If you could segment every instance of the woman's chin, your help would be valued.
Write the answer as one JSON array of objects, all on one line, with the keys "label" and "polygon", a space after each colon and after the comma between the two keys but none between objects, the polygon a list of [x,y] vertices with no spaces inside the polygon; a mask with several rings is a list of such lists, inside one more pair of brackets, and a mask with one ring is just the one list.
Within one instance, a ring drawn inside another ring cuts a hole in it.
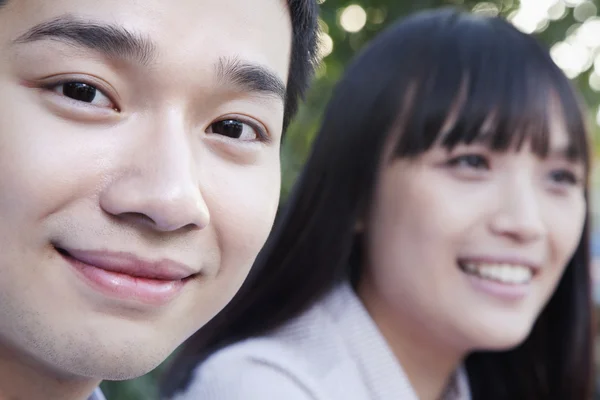
[{"label": "woman's chin", "polygon": [[531,324],[524,324],[519,326],[501,325],[497,324],[484,330],[479,330],[474,334],[470,335],[472,346],[470,346],[473,351],[505,351],[513,349],[522,344],[530,334],[532,326]]}]

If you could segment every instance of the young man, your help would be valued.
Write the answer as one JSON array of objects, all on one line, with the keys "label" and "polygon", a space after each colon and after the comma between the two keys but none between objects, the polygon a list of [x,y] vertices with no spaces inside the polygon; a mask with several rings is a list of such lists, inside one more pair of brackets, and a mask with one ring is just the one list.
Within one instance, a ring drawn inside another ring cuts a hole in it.
[{"label": "young man", "polygon": [[315,0],[0,0],[0,399],[80,400],[88,398],[102,379],[130,379],[152,370],[189,336],[211,318],[230,300],[245,278],[272,225],[279,199],[279,141],[314,68],[316,7]]}]

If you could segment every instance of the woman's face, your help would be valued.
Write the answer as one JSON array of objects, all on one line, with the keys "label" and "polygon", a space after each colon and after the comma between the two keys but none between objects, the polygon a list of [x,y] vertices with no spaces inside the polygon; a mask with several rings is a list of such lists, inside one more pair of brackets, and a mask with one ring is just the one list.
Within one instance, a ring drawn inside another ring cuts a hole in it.
[{"label": "woman's face", "polygon": [[366,226],[368,257],[359,292],[377,321],[383,318],[387,325],[435,340],[463,351],[482,349],[503,349],[515,346],[527,337],[534,322],[556,287],[581,238],[586,212],[584,164],[568,160],[566,155],[569,139],[561,120],[551,121],[549,156],[543,159],[534,154],[526,142],[519,150],[496,152],[481,144],[459,145],[450,152],[442,147],[435,147],[416,158],[395,160],[382,170]]}]

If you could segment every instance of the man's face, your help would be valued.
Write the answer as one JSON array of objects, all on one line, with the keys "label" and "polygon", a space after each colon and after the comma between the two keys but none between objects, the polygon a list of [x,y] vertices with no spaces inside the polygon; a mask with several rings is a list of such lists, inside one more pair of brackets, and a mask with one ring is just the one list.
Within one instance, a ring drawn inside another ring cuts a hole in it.
[{"label": "man's face", "polygon": [[273,224],[280,189],[279,152],[285,91],[291,47],[291,25],[286,2],[267,0],[52,0],[21,0],[9,2],[0,12],[0,346],[28,356],[29,360],[65,378],[73,375],[110,379],[130,378],[149,371],[222,308],[239,288]]}]

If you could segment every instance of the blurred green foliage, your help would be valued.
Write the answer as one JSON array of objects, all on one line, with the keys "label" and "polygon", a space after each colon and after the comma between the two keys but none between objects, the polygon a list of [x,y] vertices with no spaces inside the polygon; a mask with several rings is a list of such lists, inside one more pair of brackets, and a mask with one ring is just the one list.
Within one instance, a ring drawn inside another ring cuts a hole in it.
[{"label": "blurred green foliage", "polygon": [[[321,26],[324,34],[328,35],[333,45],[333,51],[324,58],[308,96],[296,119],[288,131],[282,147],[282,170],[283,174],[282,199],[287,196],[305,160],[319,125],[321,115],[335,84],[343,72],[345,66],[361,47],[388,25],[400,17],[420,10],[445,6],[456,6],[466,10],[489,14],[499,14],[506,17],[514,17],[516,11],[525,6],[532,8],[553,5],[554,17],[540,22],[534,34],[550,47],[559,42],[568,42],[570,37],[587,18],[590,22],[596,16],[600,0],[529,0],[526,5],[524,0],[473,1],[469,0],[327,0],[321,1]],[[109,400],[150,400],[157,399],[156,381],[161,369],[130,382],[106,382],[101,386]],[[572,76],[582,94],[590,113],[590,124],[595,135],[599,134],[596,117],[600,96],[590,86],[590,79],[594,70],[592,61],[600,47],[600,31],[595,31],[597,46],[588,50],[588,60],[581,61],[584,65],[577,77]],[[366,13],[366,24],[357,32],[347,32],[340,22],[343,11],[350,5],[359,5]],[[600,57],[596,67],[600,75]],[[571,55],[583,57],[576,52]]]}]

